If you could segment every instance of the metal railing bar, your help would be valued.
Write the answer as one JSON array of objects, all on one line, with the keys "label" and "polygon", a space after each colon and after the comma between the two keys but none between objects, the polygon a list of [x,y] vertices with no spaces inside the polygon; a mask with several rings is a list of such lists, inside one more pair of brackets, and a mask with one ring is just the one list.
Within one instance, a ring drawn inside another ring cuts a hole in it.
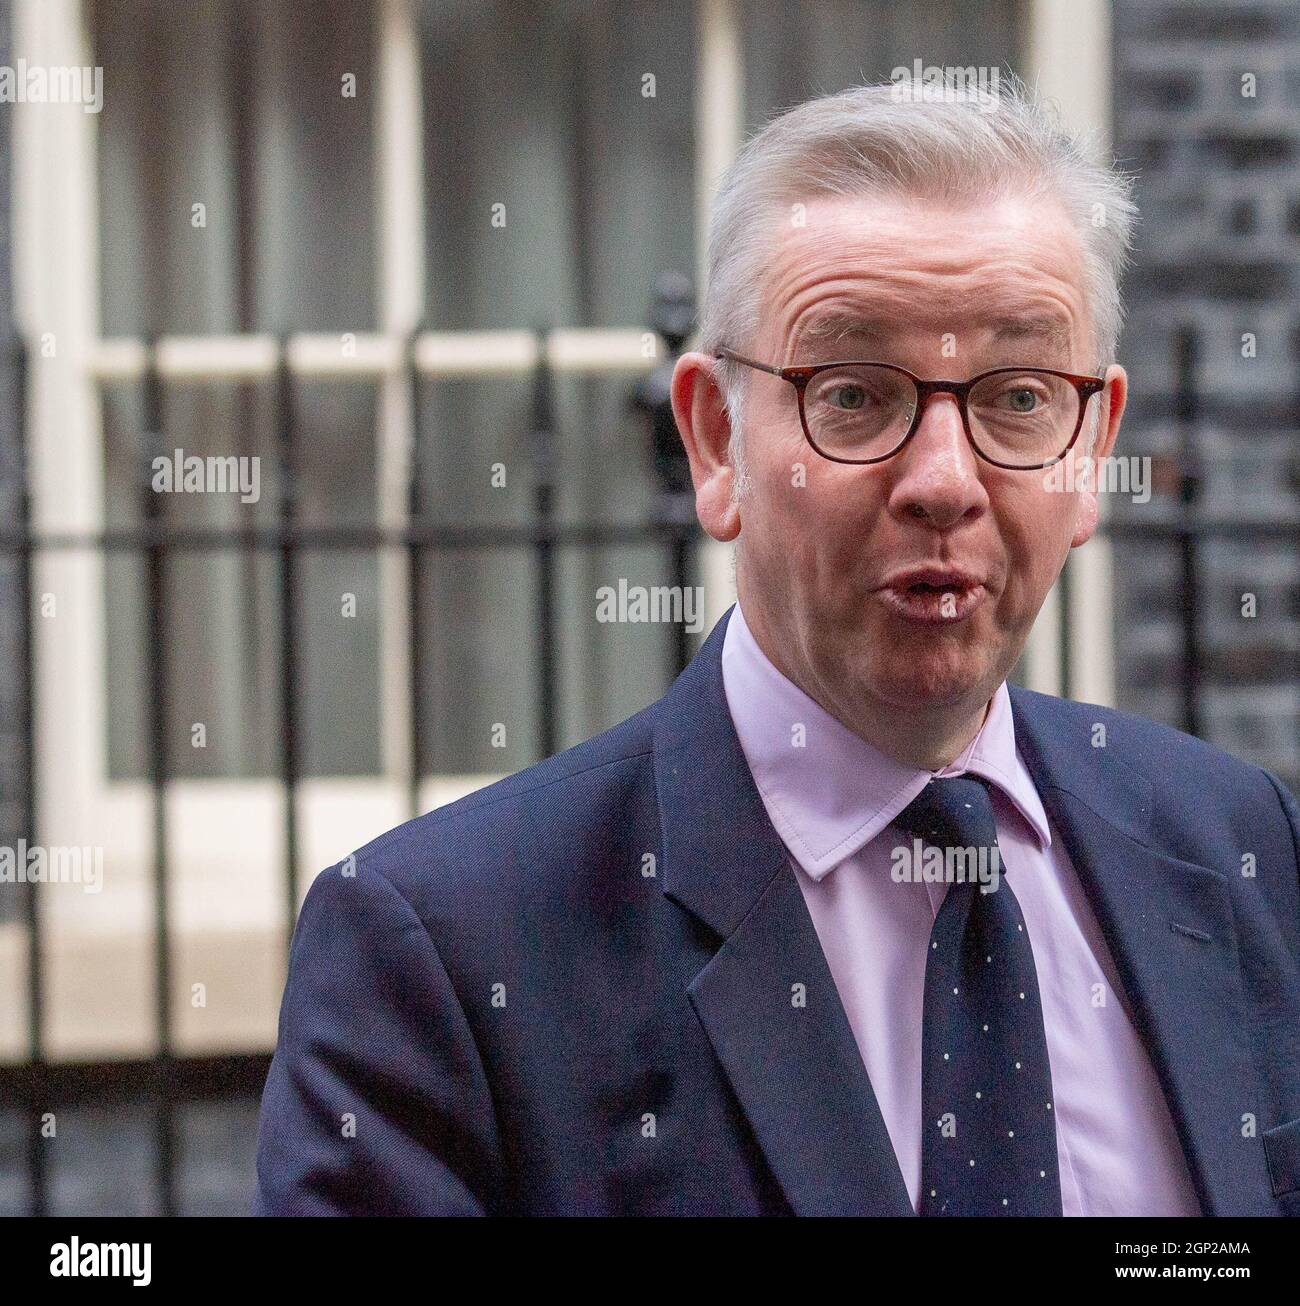
[{"label": "metal railing bar", "polygon": [[532,421],[530,448],[533,473],[534,542],[536,575],[535,608],[538,659],[537,680],[539,700],[538,747],[541,757],[548,757],[555,753],[558,736],[558,698],[555,613],[556,559],[552,529],[554,525],[556,460],[554,432],[554,406],[551,371],[547,354],[540,344],[546,333],[538,329],[537,365],[533,376]]},{"label": "metal railing bar", "polygon": [[[169,680],[166,550],[160,536],[148,544],[145,551],[146,585],[144,652],[147,679],[148,769],[151,781],[153,825],[153,937],[155,988],[155,1030],[157,1042],[153,1075],[155,1098],[155,1182],[162,1213],[170,1216],[176,1209],[176,1141],[172,1105],[170,1068],[172,1027],[170,933],[168,915],[168,870],[166,790],[170,767],[168,746]],[[162,380],[155,365],[158,350],[150,348],[146,353],[147,365],[143,380],[144,428],[141,451],[145,468],[165,443],[165,418]],[[155,526],[162,511],[162,498],[153,492],[148,477],[141,477],[144,519]]]},{"label": "metal railing bar", "polygon": [[[1189,529],[1178,534],[1180,583],[1181,635],[1181,682],[1184,730],[1199,737],[1202,732],[1201,689],[1202,665],[1201,636],[1201,601],[1199,543],[1204,533]],[[1197,383],[1199,368],[1199,338],[1193,326],[1185,325],[1176,333],[1174,342],[1178,400],[1174,414],[1178,437],[1179,490],[1180,514],[1185,525],[1191,528],[1200,492],[1200,452],[1195,430],[1200,410]]]},{"label": "metal railing bar", "polygon": [[[500,547],[529,549],[542,540],[557,547],[653,544],[699,534],[696,523],[657,520],[626,523],[532,523],[469,527],[412,523],[402,528],[359,525],[312,525],[229,527],[194,527],[153,525],[88,532],[43,531],[26,534],[20,529],[0,529],[0,551],[21,554],[27,550],[142,551],[154,547],[194,551],[232,549],[277,550],[289,541],[297,550],[400,548],[418,545],[426,549],[453,551]],[[1186,522],[1174,519],[1134,520],[1111,518],[1099,525],[1099,533],[1126,538],[1177,539],[1186,536],[1229,536],[1291,538],[1300,536],[1300,518],[1198,518],[1191,514]]]},{"label": "metal railing bar", "polygon": [[[25,542],[19,553],[18,584],[18,609],[24,615],[18,643],[22,678],[20,728],[26,773],[22,808],[23,834],[30,840],[36,839],[35,653],[32,570],[36,548],[31,535],[31,498],[26,437],[26,345],[20,333],[10,337],[10,359],[17,410],[15,417],[16,458],[19,476],[18,499],[19,526]],[[42,1119],[51,1104],[43,1090],[45,998],[44,952],[42,944],[39,884],[30,881],[23,896],[24,922],[26,937],[27,1054],[34,1076],[23,1098],[28,1113],[26,1161],[30,1214],[39,1216],[47,1213],[49,1194],[47,1148]]]},{"label": "metal railing bar", "polygon": [[41,532],[28,536],[19,531],[0,530],[0,551],[20,552],[29,547],[39,550],[145,550],[154,547],[182,550],[241,548],[278,550],[287,540],[297,549],[369,549],[415,545],[449,551],[498,547],[530,548],[542,541],[560,547],[656,543],[699,531],[695,523],[649,522],[590,524],[540,523],[475,527],[410,524],[402,528],[361,525],[307,525],[230,527],[189,527],[152,524],[90,532]]},{"label": "metal railing bar", "polygon": [[284,789],[284,815],[283,848],[286,913],[285,952],[289,951],[299,898],[297,789],[299,777],[298,679],[299,667],[295,568],[296,544],[290,529],[296,521],[299,498],[298,470],[295,444],[294,379],[287,365],[288,350],[279,350],[275,418],[278,467],[277,521],[279,538],[277,573],[280,641],[279,656],[279,717],[281,740],[281,776]]},{"label": "metal railing bar", "polygon": [[[420,787],[423,755],[425,747],[425,722],[424,701],[427,688],[421,658],[424,627],[422,617],[423,552],[420,541],[413,538],[407,541],[408,663],[408,719],[410,723],[410,748],[408,786],[409,811],[412,817],[420,814]],[[415,521],[422,515],[423,507],[421,422],[423,413],[421,375],[416,364],[415,354],[420,333],[418,327],[409,341],[405,359],[408,373],[411,433],[410,450],[407,462],[407,521]]]},{"label": "metal railing bar", "polygon": [[[98,1107],[125,1100],[149,1100],[156,1089],[156,1062],[155,1058],[88,1061],[44,1061],[39,1064],[0,1064],[0,1096],[9,1101],[35,1097],[48,1104],[47,1109],[84,1103]],[[210,1100],[262,1093],[271,1058],[270,1051],[204,1056],[174,1056],[170,1062],[171,1088],[178,1101]]]}]

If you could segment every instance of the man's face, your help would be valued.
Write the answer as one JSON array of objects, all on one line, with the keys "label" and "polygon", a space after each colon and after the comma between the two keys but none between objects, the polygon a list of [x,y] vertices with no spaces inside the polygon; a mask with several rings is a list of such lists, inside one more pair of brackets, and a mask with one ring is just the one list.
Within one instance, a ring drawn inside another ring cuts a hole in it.
[{"label": "man's face", "polygon": [[[712,476],[694,453],[701,518],[713,534],[728,539],[738,530],[737,578],[742,606],[761,643],[783,672],[844,721],[906,709],[975,714],[1008,674],[1071,547],[1087,541],[1097,521],[1095,497],[1046,486],[1046,472],[1003,470],[979,459],[967,440],[954,396],[934,396],[906,449],[881,464],[851,467],[821,458],[803,438],[794,387],[773,375],[750,370],[744,413],[744,452],[751,488],[729,511],[701,484]],[[995,367],[1020,363],[1094,375],[1096,362],[1085,305],[1080,244],[1066,213],[1050,201],[1017,197],[957,210],[905,198],[827,198],[807,205],[805,225],[784,228],[768,265],[761,327],[755,341],[726,343],[763,362],[786,365],[860,359],[894,363],[926,379],[962,379]],[[1082,453],[1096,407],[1102,412],[1094,456],[1109,453],[1123,408],[1124,373],[1112,367],[1106,392],[1093,398],[1075,453]],[[816,341],[809,329],[828,310],[862,317],[863,331],[836,341]],[[922,567],[963,578],[947,598],[912,585],[907,573]]]}]

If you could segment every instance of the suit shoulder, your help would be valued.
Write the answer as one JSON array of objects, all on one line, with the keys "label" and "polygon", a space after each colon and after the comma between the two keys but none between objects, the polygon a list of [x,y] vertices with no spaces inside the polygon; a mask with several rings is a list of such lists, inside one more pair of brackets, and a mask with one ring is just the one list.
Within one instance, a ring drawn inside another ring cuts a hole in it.
[{"label": "suit shoulder", "polygon": [[[1013,697],[1022,710],[1032,714],[1053,732],[1077,736],[1081,743],[1106,750],[1106,755],[1154,781],[1182,787],[1210,782],[1219,790],[1240,788],[1244,792],[1258,797],[1273,785],[1267,772],[1213,744],[1176,728],[1117,708],[1062,698],[1015,686]],[[1104,727],[1104,735],[1098,735],[1098,727]]]}]

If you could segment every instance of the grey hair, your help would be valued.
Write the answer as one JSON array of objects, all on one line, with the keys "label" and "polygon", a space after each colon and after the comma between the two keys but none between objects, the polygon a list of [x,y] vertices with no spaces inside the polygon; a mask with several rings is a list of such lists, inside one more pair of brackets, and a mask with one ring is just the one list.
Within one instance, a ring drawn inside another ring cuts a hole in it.
[{"label": "grey hair", "polygon": [[[723,346],[745,352],[758,327],[767,257],[779,225],[772,220],[779,212],[816,197],[897,194],[969,203],[1018,193],[1056,197],[1077,226],[1085,270],[1085,292],[1099,374],[1113,360],[1123,320],[1120,280],[1128,259],[1137,212],[1130,176],[1094,159],[1095,139],[1070,132],[1061,125],[1055,106],[1032,95],[1021,79],[1012,74],[1000,76],[997,95],[990,100],[957,97],[936,101],[901,96],[895,83],[862,86],[807,101],[775,117],[743,147],[724,175],[714,196],[709,236],[707,285],[700,319],[701,346],[710,353]],[[748,368],[719,359],[716,372],[732,427],[730,454],[737,471],[733,492],[738,496],[748,487],[741,435]]]}]

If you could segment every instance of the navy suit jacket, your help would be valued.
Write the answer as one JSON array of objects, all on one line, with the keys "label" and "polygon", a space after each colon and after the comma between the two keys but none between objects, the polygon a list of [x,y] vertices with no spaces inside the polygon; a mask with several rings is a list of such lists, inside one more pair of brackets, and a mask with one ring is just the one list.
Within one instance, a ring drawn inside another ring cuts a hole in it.
[{"label": "navy suit jacket", "polygon": [[[560,1214],[913,1214],[893,1149],[787,853],[765,814],[726,708],[720,663],[725,617],[663,699],[595,739],[389,832],[313,881],[296,924],[275,1052],[262,1104],[257,1157],[257,1213]],[[1274,777],[1189,736],[1125,714],[1011,688],[1016,740],[1050,816],[1068,849],[1122,977],[1126,1000],[1162,1084],[1203,1212],[1209,1214],[1300,1215],[1300,810]],[[806,986],[806,1006],[791,1001],[794,984]]]}]

